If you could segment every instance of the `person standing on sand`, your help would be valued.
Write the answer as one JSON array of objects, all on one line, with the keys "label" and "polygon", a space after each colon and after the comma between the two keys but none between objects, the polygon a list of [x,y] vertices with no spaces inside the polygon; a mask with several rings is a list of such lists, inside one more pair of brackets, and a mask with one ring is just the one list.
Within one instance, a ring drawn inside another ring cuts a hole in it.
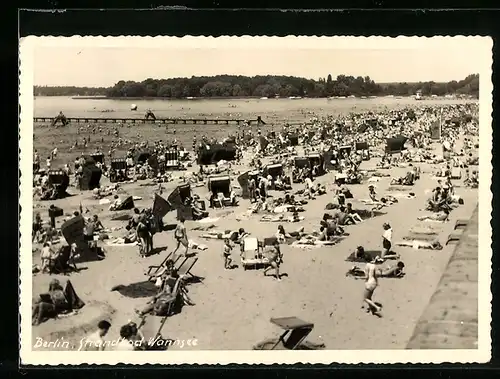
[{"label": "person standing on sand", "polygon": [[280,273],[279,269],[282,262],[282,254],[280,249],[279,242],[275,240],[272,247],[268,250],[267,255],[269,262],[269,266],[265,268],[263,273],[265,277],[266,275],[267,277],[267,271],[268,271],[272,268],[276,269],[275,270],[275,276],[277,280],[277,281],[281,281]]},{"label": "person standing on sand", "polygon": [[366,264],[365,269],[365,276],[366,278],[365,283],[365,287],[363,297],[363,301],[362,310],[365,306],[365,302],[368,305],[367,312],[380,316],[381,307],[380,307],[372,300],[373,294],[378,285],[378,271],[376,265],[372,262]]},{"label": "person standing on sand", "polygon": [[383,226],[384,232],[382,236],[382,243],[383,247],[381,255],[380,259],[384,259],[386,255],[390,254],[392,245],[392,239],[393,231],[389,223],[384,223]]},{"label": "person standing on sand", "polygon": [[232,246],[231,246],[229,238],[226,238],[224,241],[223,253],[224,263],[224,269],[231,269],[232,267],[232,260],[231,256]]},{"label": "person standing on sand", "polygon": [[177,242],[177,245],[173,253],[173,257],[181,245],[183,245],[185,249],[184,256],[188,256],[188,240],[186,228],[184,224],[185,220],[184,218],[180,218],[178,223],[174,232],[174,236]]}]

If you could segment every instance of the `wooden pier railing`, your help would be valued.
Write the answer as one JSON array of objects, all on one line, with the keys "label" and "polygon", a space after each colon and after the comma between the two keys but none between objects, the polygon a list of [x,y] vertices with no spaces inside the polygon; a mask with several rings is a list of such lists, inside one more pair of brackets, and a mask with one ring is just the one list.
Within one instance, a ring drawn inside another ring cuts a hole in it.
[{"label": "wooden pier railing", "polygon": [[[194,119],[172,118],[158,118],[154,119],[150,118],[129,118],[97,117],[66,117],[66,122],[71,123],[107,123],[140,124],[208,124],[217,125],[221,124],[230,125],[248,124],[259,125],[265,124],[260,116],[255,119],[250,120],[238,119]],[[34,117],[34,123],[53,123],[55,118],[56,117]]]}]

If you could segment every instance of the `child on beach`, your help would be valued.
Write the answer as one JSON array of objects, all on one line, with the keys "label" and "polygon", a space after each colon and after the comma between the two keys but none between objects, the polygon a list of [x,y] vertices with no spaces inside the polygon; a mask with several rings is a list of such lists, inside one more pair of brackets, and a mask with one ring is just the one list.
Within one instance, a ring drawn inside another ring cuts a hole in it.
[{"label": "child on beach", "polygon": [[224,241],[223,253],[224,261],[224,269],[231,269],[232,267],[232,260],[231,255],[232,247],[229,238],[226,238]]},{"label": "child on beach", "polygon": [[384,232],[382,235],[382,242],[383,248],[380,256],[375,257],[374,262],[379,263],[383,262],[388,259],[398,259],[400,255],[392,251],[391,252],[392,244],[392,237],[393,231],[389,223],[384,223],[383,226]]},{"label": "child on beach", "polygon": [[391,227],[389,223],[384,223],[383,226],[384,232],[382,236],[382,243],[383,247],[380,259],[384,259],[386,255],[390,254],[392,245],[392,236],[393,232]]},{"label": "child on beach", "polygon": [[267,277],[267,273],[270,269],[274,268],[275,272],[275,277],[277,281],[281,281],[280,270],[280,266],[283,260],[282,254],[280,249],[279,242],[275,240],[272,247],[269,247],[265,254],[269,261],[269,266],[265,268],[263,274]]}]

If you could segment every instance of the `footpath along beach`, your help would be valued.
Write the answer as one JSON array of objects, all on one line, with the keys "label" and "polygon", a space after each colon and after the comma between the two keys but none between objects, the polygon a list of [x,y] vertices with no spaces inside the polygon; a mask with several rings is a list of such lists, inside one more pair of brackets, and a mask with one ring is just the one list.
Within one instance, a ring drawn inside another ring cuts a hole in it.
[{"label": "footpath along beach", "polygon": [[[428,304],[452,255],[455,245],[444,246],[448,235],[452,233],[456,219],[469,219],[478,203],[477,191],[459,185],[461,181],[455,181],[456,191],[464,200],[464,204],[452,211],[450,221],[440,225],[439,240],[443,246],[443,250],[427,250],[396,246],[392,249],[400,254],[405,266],[406,276],[402,279],[381,279],[373,299],[383,304],[382,319],[361,311],[364,282],[344,276],[354,263],[344,261],[357,246],[364,246],[366,250],[382,250],[382,224],[389,221],[394,231],[393,242],[401,241],[412,227],[422,223],[416,219],[424,213],[426,201],[436,184],[433,174],[437,166],[416,163],[422,169],[421,178],[407,191],[393,191],[391,195],[415,193],[416,197],[412,199],[401,197],[398,202],[383,209],[384,214],[347,227],[349,236],[336,245],[311,248],[298,248],[287,245],[281,247],[284,257],[281,273],[286,275],[280,283],[258,270],[244,271],[241,266],[233,270],[223,270],[222,241],[201,239],[201,231],[192,231],[197,226],[209,226],[205,222],[185,221],[189,239],[208,246],[206,250],[197,252],[199,259],[192,272],[205,280],[189,286],[189,296],[197,305],[183,308],[182,313],[169,317],[162,330],[163,337],[174,339],[198,339],[198,346],[184,346],[183,349],[210,350],[248,350],[259,341],[275,336],[280,332],[268,321],[273,317],[295,316],[315,324],[309,340],[324,343],[328,349],[406,349],[417,323]],[[143,259],[138,255],[136,246],[105,246],[107,257],[104,261],[82,263],[87,269],[71,275],[71,280],[79,296],[88,303],[80,315],[46,322],[32,329],[32,338],[41,337],[48,340],[62,337],[71,341],[76,350],[80,339],[94,329],[97,321],[106,316],[110,317],[113,325],[107,339],[118,338],[119,326],[137,318],[133,308],[142,308],[151,296],[139,293],[133,298],[111,290],[113,286],[145,282],[144,272],[149,265],[159,264],[176,245],[171,231],[155,235],[154,247],[167,247],[167,251]],[[210,211],[217,230],[234,230],[241,227],[260,239],[274,235],[279,223],[237,220],[249,205],[249,200],[240,200],[239,207]],[[92,214],[96,212],[104,225],[110,228],[118,226],[119,222],[110,220],[111,214],[88,194],[80,194],[53,202],[68,212],[77,209],[80,201]],[[284,223],[285,230],[291,231],[303,226],[307,232],[318,224],[331,198],[328,192],[305,205],[304,221],[292,224]],[[142,197],[135,206],[151,206],[155,188],[132,183],[123,185],[125,192]],[[55,277],[63,281],[68,278],[61,275],[39,275],[33,276],[33,295],[42,292]],[[358,200],[368,198],[368,183],[351,186],[353,208],[367,208]],[[144,330],[153,333],[159,328],[160,317],[149,316]],[[390,177],[382,177],[376,184],[379,197],[390,188]],[[378,158],[361,163],[361,171],[375,168]],[[333,174],[329,173],[315,180],[331,187]],[[405,176],[407,168],[394,168],[389,171],[391,177]],[[168,194],[178,183],[166,183],[163,190]],[[192,189],[202,197],[206,196],[206,187]],[[176,223],[171,212],[165,218],[165,223]],[[238,251],[233,251],[233,259],[239,264]],[[441,145],[432,146],[437,151]]]}]

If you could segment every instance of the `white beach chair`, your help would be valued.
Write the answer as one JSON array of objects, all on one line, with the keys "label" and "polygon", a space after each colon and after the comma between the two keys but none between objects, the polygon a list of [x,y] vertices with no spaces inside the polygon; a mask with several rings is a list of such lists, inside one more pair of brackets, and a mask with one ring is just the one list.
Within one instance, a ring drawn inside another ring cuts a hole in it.
[{"label": "white beach chair", "polygon": [[245,271],[249,266],[255,268],[259,265],[265,265],[269,264],[269,260],[263,256],[260,250],[258,239],[255,237],[247,237],[242,240],[241,247],[241,252],[240,256],[242,265]]}]

